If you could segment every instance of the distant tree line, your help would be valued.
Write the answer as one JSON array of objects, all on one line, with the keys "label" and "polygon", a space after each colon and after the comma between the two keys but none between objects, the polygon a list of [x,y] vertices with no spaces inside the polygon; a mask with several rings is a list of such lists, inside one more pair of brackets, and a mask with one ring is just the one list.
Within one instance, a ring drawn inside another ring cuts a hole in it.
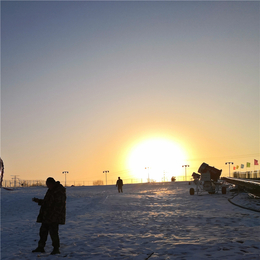
[{"label": "distant tree line", "polygon": [[101,180],[95,180],[97,181],[93,181],[93,186],[96,186],[103,185],[103,181]]}]

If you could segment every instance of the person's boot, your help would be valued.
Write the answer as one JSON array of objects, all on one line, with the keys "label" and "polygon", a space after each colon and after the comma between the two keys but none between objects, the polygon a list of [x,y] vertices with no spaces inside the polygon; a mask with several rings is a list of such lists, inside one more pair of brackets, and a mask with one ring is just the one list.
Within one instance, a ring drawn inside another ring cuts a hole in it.
[{"label": "person's boot", "polygon": [[43,247],[38,246],[36,249],[32,250],[33,254],[35,252],[45,253],[45,251]]},{"label": "person's boot", "polygon": [[60,254],[59,248],[53,248],[53,252],[52,250],[51,255],[58,254]]}]

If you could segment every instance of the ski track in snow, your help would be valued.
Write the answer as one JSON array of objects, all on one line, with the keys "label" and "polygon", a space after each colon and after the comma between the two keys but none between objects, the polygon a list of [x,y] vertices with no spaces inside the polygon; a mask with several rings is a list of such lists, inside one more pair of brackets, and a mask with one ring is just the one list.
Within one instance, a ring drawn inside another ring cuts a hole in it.
[{"label": "ski track in snow", "polygon": [[[33,197],[43,198],[47,190],[43,187],[20,188],[13,191],[1,190],[1,259],[11,260],[16,259],[37,259],[41,258],[56,259],[60,258],[75,259],[123,259],[144,260],[152,253],[149,259],[181,259],[185,260],[222,259],[242,260],[247,259],[260,259],[260,212],[249,211],[235,206],[228,202],[228,198],[232,198],[232,193],[211,195],[205,192],[201,196],[195,195],[190,197],[189,192],[190,187],[187,183],[177,182],[176,183],[154,184],[140,184],[124,185],[124,193],[119,194],[115,186],[81,187],[67,187],[67,219],[65,225],[60,225],[61,254],[52,256],[50,253],[52,249],[50,236],[48,239],[44,254],[31,253],[37,246],[40,224],[35,222],[40,208],[36,203],[32,202]],[[233,199],[236,203],[260,209],[260,200],[250,198],[245,194],[240,194]]]}]

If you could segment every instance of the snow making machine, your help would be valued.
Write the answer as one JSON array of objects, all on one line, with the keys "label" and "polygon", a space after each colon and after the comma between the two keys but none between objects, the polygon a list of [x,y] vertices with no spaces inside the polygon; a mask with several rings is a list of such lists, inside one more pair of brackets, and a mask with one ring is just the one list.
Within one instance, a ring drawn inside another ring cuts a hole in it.
[{"label": "snow making machine", "polygon": [[221,188],[222,194],[226,194],[226,188],[227,187],[223,186],[223,182],[219,181],[219,180],[222,170],[217,169],[205,163],[202,163],[198,170],[198,173],[193,172],[192,177],[193,177],[196,188],[190,188],[190,195],[194,195],[195,191],[198,195],[198,193],[204,191],[209,193],[210,194],[214,194],[219,192],[221,186]]}]

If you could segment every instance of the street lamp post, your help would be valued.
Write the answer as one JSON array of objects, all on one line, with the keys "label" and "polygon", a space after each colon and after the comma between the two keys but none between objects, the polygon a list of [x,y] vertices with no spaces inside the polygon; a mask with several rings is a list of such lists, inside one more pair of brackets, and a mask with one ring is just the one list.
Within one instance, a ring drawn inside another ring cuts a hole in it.
[{"label": "street lamp post", "polygon": [[149,167],[145,167],[145,169],[148,169],[148,183],[150,183],[149,172]]},{"label": "street lamp post", "polygon": [[106,186],[107,184],[107,173],[109,173],[109,171],[104,171],[102,172],[106,174]]},{"label": "street lamp post", "polygon": [[182,165],[182,167],[185,167],[185,182],[187,180],[186,173],[186,168],[190,166],[188,165]]},{"label": "street lamp post", "polygon": [[65,174],[65,188],[66,186],[66,174],[70,172],[67,171],[63,171],[62,174]]},{"label": "street lamp post", "polygon": [[228,163],[229,167],[229,178],[230,176],[230,164],[233,164],[233,162],[226,162],[225,164],[227,165]]}]

